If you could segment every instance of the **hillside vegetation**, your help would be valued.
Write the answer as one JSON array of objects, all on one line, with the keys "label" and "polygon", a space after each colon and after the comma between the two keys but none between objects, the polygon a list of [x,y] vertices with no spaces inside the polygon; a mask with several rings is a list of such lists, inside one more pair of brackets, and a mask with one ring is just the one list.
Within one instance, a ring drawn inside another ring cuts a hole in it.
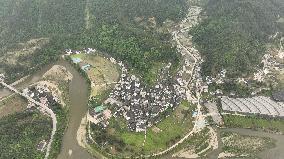
[{"label": "hillside vegetation", "polygon": [[193,35],[193,40],[197,45],[205,60],[202,67],[203,75],[215,75],[223,69],[227,69],[229,77],[240,76],[245,76],[251,73],[259,66],[262,56],[266,50],[266,46],[269,42],[269,36],[274,34],[279,31],[283,31],[283,23],[276,22],[282,17],[284,17],[284,1],[278,0],[268,0],[264,1],[254,0],[236,0],[232,1],[224,0],[211,0],[205,5],[204,14],[207,16],[203,22],[191,31]]},{"label": "hillside vegetation", "polygon": [[36,159],[40,158],[44,158],[44,152],[37,150],[37,146],[41,141],[49,139],[51,130],[51,122],[47,117],[42,115],[37,112],[22,112],[13,114],[0,119],[0,147],[1,151],[0,156],[1,159],[8,158],[21,158],[25,159],[32,158]]},{"label": "hillside vegetation", "polygon": [[16,64],[1,61],[0,68],[9,76],[9,80],[12,81],[41,67],[41,66],[57,59],[63,52],[66,48],[79,49],[90,47],[97,48],[122,60],[125,60],[128,65],[135,70],[149,79],[153,76],[148,71],[153,67],[155,62],[169,62],[178,63],[178,58],[169,41],[170,37],[169,33],[158,33],[155,28],[161,25],[166,19],[177,20],[181,19],[186,13],[187,7],[185,0],[176,0],[178,1],[164,0],[151,1],[149,0],[135,0],[131,1],[127,0],[110,1],[94,0],[81,0],[83,1],[71,0],[67,1],[61,0],[0,0],[0,55],[2,56],[11,51],[21,51],[25,48],[20,47],[19,43],[27,42],[32,39],[45,37],[49,39],[49,43],[45,44],[28,55],[18,55]]}]

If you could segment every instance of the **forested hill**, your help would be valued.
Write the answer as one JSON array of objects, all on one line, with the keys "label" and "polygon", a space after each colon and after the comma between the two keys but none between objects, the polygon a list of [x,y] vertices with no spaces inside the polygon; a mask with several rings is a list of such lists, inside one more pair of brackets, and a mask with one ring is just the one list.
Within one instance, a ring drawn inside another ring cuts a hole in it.
[{"label": "forested hill", "polygon": [[279,19],[284,18],[284,0],[209,0],[204,9],[204,14],[208,17],[198,26],[192,30],[193,39],[205,59],[202,68],[204,75],[215,75],[223,69],[227,69],[228,74],[232,77],[241,76],[245,76],[251,73],[259,66],[261,58],[265,51],[265,45],[274,41],[269,41],[269,36],[273,35],[277,32],[284,32],[284,23],[279,21]]},{"label": "forested hill", "polygon": [[0,56],[5,56],[9,51],[17,49],[22,49],[17,43],[24,43],[32,39],[45,37],[49,39],[49,42],[31,54],[12,57],[19,63],[12,63],[8,60],[0,61],[0,70],[10,76],[8,79],[12,81],[32,71],[28,68],[38,69],[42,65],[54,60],[67,48],[78,49],[89,47],[97,48],[125,61],[131,67],[135,70],[141,72],[144,76],[146,81],[151,81],[153,75],[149,73],[156,63],[162,62],[171,62],[178,63],[178,58],[169,41],[170,35],[166,33],[157,33],[154,28],[161,26],[166,19],[177,21],[183,18],[187,11],[188,6],[185,0],[154,0],[86,0],[0,0]]}]

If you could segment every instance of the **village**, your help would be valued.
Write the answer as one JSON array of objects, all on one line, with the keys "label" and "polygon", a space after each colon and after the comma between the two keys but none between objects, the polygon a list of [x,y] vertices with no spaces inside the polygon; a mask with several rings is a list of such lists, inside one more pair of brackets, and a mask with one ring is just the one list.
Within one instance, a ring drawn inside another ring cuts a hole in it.
[{"label": "village", "polygon": [[157,83],[153,88],[148,88],[140,82],[139,78],[134,75],[129,75],[124,66],[125,65],[121,65],[122,69],[121,77],[118,84],[116,84],[115,89],[111,92],[109,97],[106,102],[106,104],[110,102],[111,105],[115,104],[116,108],[115,116],[120,115],[124,117],[128,122],[128,126],[130,130],[138,132],[145,131],[147,127],[151,127],[155,123],[159,122],[156,117],[161,114],[165,111],[170,108],[174,109],[176,107],[180,104],[181,100],[185,98],[185,89],[181,88],[177,81],[176,81],[169,76],[170,63],[162,72],[160,79]]},{"label": "village", "polygon": [[[200,73],[202,60],[197,50],[191,46],[190,39],[186,34],[187,28],[183,31],[183,27],[190,25],[191,28],[198,23],[201,10],[199,7],[193,7],[190,11],[188,17],[180,27],[182,31],[178,32],[173,32],[174,39],[178,44],[179,51],[184,58],[183,65],[175,76],[170,75],[169,71],[172,63],[169,63],[162,69],[160,74],[156,81],[155,85],[151,87],[147,86],[135,75],[128,72],[128,68],[124,65],[122,61],[118,61],[111,57],[103,57],[119,67],[121,71],[120,78],[116,81],[105,82],[105,85],[112,85],[110,95],[100,104],[95,104],[97,107],[90,108],[87,115],[88,121],[97,125],[102,125],[102,128],[107,128],[112,117],[117,118],[122,117],[126,120],[128,129],[129,131],[140,132],[145,132],[144,146],[147,136],[147,129],[158,123],[165,119],[161,115],[168,111],[164,116],[167,117],[179,106],[182,101],[187,100],[198,106],[197,109],[191,112],[192,117],[195,118],[193,130],[187,133],[185,137],[169,148],[162,152],[153,154],[154,156],[163,154],[171,150],[180,144],[194,133],[197,133],[206,127],[207,123],[201,109],[200,98],[202,92],[208,92],[208,86],[202,79]],[[93,79],[90,73],[95,66],[89,62],[89,63],[84,60],[85,56],[89,56],[93,53],[98,54],[94,48],[89,48],[82,51],[78,51],[67,49],[65,56],[71,56],[72,62],[80,66],[81,70],[87,73],[90,79]],[[215,150],[217,144],[213,142],[216,140],[215,134],[213,129],[209,128],[211,133],[209,141],[210,141],[210,145],[203,151],[209,150],[212,145]],[[92,90],[94,85],[98,85],[97,79],[91,80]],[[91,96],[90,100],[96,100],[96,98]],[[184,43],[189,42],[189,45]]]},{"label": "village", "polygon": [[38,1],[28,0],[15,2],[5,0],[0,8],[1,15],[0,72],[0,159],[13,158],[64,159],[105,159],[109,158],[122,159],[139,158],[152,159],[198,159],[256,158],[263,159],[282,159],[284,155],[284,24],[283,0],[256,1],[182,0],[129,0],[94,0],[78,1],[74,0]]},{"label": "village", "polygon": [[[114,117],[119,116],[123,116],[127,120],[128,124],[129,130],[139,132],[145,131],[147,127],[150,127],[154,124],[160,122],[158,116],[168,109],[170,108],[175,109],[175,107],[179,105],[182,99],[185,99],[185,89],[181,87],[177,80],[170,76],[169,71],[171,65],[170,63],[162,70],[160,75],[155,86],[148,88],[143,84],[139,78],[134,75],[129,74],[128,70],[124,64],[120,61],[118,61],[113,58],[108,58],[104,57],[114,64],[119,66],[122,72],[119,81],[115,82],[114,88],[107,99],[102,103],[106,105],[110,104],[110,105],[114,106],[113,113],[108,109],[104,109],[105,107],[101,105],[94,109],[89,111],[90,120],[96,124],[100,122],[107,126],[106,120],[110,118],[113,114]],[[82,53],[79,51],[67,51],[67,55],[77,54],[77,55]],[[78,58],[72,58],[73,63],[79,64],[82,60]],[[93,67],[89,64],[80,65],[82,70],[87,71],[86,66]],[[90,53],[87,51],[82,51],[86,54]],[[96,50],[91,48],[90,48],[87,50]]]},{"label": "village", "polygon": [[[201,8],[197,7],[192,7],[186,19],[172,31],[173,40],[177,45],[178,50],[183,58],[182,65],[175,76],[170,74],[171,62],[162,68],[154,86],[149,86],[142,82],[139,76],[131,73],[123,62],[113,58],[100,55],[103,60],[107,61],[120,70],[119,76],[108,79],[106,70],[95,70],[97,66],[93,63],[84,59],[87,57],[101,54],[95,49],[91,48],[87,48],[82,51],[67,49],[62,58],[71,57],[71,62],[79,66],[82,71],[86,72],[90,80],[91,88],[91,93],[89,100],[95,101],[99,91],[111,90],[105,99],[100,103],[95,104],[95,107],[90,107],[86,115],[88,122],[97,125],[101,125],[103,129],[108,127],[112,118],[116,119],[123,117],[126,121],[128,130],[132,132],[145,133],[144,146],[147,135],[147,130],[153,127],[166,118],[170,116],[170,112],[174,111],[185,99],[198,107],[190,114],[194,119],[194,126],[192,130],[170,147],[160,152],[152,154],[154,156],[162,155],[170,151],[191,137],[205,130],[209,130],[206,142],[210,144],[201,151],[196,152],[190,155],[197,157],[212,148],[214,150],[218,148],[216,129],[209,125],[207,117],[211,117],[217,126],[223,127],[222,115],[238,115],[242,116],[261,115],[275,117],[283,117],[284,105],[281,101],[277,102],[270,98],[263,96],[256,96],[249,98],[234,98],[234,94],[225,97],[221,89],[209,91],[209,85],[213,83],[222,84],[227,80],[226,75],[227,71],[224,69],[215,77],[207,76],[204,80],[201,75],[201,65],[203,60],[199,53],[192,44],[192,37],[186,33],[200,21]],[[63,104],[59,94],[44,83],[37,83],[23,90],[22,93],[47,107],[52,108],[58,104]],[[279,63],[273,61],[271,55],[263,55],[263,69],[254,74],[254,81],[263,82],[270,74],[271,70],[278,70]],[[218,98],[208,101],[201,99],[203,93],[208,93],[212,96],[216,96]],[[43,140],[37,146],[38,151],[44,151],[47,146],[47,141]],[[238,78],[238,83],[247,83],[249,79]],[[37,105],[30,101],[27,109],[32,109]],[[0,82],[4,82],[5,76],[0,73]],[[176,156],[186,154],[193,150],[187,150]],[[217,106],[220,99],[221,111]],[[95,90],[99,85],[100,90]],[[256,95],[258,91],[251,94]],[[98,74],[103,77],[98,78]],[[155,127],[159,132],[159,128]]]}]

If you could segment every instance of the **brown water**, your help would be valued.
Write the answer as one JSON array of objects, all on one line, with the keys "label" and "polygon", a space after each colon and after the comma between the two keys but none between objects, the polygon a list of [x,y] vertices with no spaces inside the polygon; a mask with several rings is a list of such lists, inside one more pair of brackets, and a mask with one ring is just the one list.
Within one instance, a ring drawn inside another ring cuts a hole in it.
[{"label": "brown water", "polygon": [[[70,99],[70,103],[71,103],[69,111],[69,117],[70,115],[69,121],[68,128],[64,135],[63,139],[61,152],[58,157],[58,159],[92,159],[92,156],[83,148],[79,146],[76,137],[77,139],[77,131],[80,125],[82,119],[85,114],[86,114],[87,110],[88,92],[88,88],[87,84],[84,79],[71,65],[66,62],[62,62],[61,65],[66,67],[68,71],[72,72],[73,78],[73,79],[70,83],[69,89]],[[70,157],[69,152],[73,152],[71,156]]]},{"label": "brown water", "polygon": [[[40,80],[44,73],[50,69],[54,65],[61,65],[67,68],[67,70],[71,72],[73,76],[73,80],[70,82],[69,89],[70,99],[69,116],[69,120],[68,127],[65,133],[63,138],[61,152],[58,157],[58,159],[92,159],[93,157],[83,148],[78,145],[76,137],[77,137],[77,131],[83,117],[87,113],[88,90],[87,84],[84,79],[68,62],[62,60],[46,66],[28,78],[24,81],[15,86],[18,89],[22,89]],[[7,96],[12,93],[6,89],[0,89],[0,97]],[[72,151],[72,155],[69,155],[69,151]]]}]

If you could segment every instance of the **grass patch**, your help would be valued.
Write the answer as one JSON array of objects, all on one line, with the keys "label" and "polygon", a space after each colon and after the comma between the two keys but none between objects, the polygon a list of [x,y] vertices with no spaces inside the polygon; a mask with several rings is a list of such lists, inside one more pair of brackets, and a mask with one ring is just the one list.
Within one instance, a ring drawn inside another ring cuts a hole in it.
[{"label": "grass patch", "polygon": [[83,59],[85,56],[85,54],[74,54],[70,56],[72,57],[70,58],[78,58]]},{"label": "grass patch", "polygon": [[12,95],[6,98],[0,102],[0,118],[1,118],[10,114],[14,114],[14,113],[23,111],[27,106],[28,105],[27,101],[20,96],[15,94]]},{"label": "grass patch", "polygon": [[[186,153],[189,151],[197,154],[209,146],[209,137],[210,139],[209,133],[209,129],[207,128],[205,128],[200,131],[201,132],[196,133],[189,137],[189,138],[179,145],[168,154],[165,155],[169,156],[167,155],[173,156],[170,154],[174,154],[174,156],[179,157],[180,154]],[[202,155],[207,153],[205,152]],[[163,158],[162,156],[161,158]]]},{"label": "grass patch", "polygon": [[280,132],[284,133],[284,120],[280,119],[265,119],[260,117],[250,116],[245,117],[229,115],[224,115],[223,117],[225,126],[230,127],[248,128],[253,129],[262,129],[266,131],[279,132]]},{"label": "grass patch", "polygon": [[161,70],[164,69],[162,68],[166,66],[166,64],[161,62],[156,62],[158,63],[153,64],[153,66],[149,71],[144,77],[144,79],[148,85],[149,84],[151,86],[155,84],[157,79],[160,79],[157,77],[161,74]]},{"label": "grass patch", "polygon": [[117,82],[120,76],[120,72],[118,66],[114,64],[109,60],[98,54],[94,55],[77,54],[75,55],[70,56],[76,58],[81,58],[82,61],[78,64],[78,66],[82,66],[86,64],[90,64],[91,66],[86,72],[87,75],[89,79],[95,85],[91,85],[91,96],[95,96],[99,95],[109,89],[114,85],[110,83],[112,83]]}]

